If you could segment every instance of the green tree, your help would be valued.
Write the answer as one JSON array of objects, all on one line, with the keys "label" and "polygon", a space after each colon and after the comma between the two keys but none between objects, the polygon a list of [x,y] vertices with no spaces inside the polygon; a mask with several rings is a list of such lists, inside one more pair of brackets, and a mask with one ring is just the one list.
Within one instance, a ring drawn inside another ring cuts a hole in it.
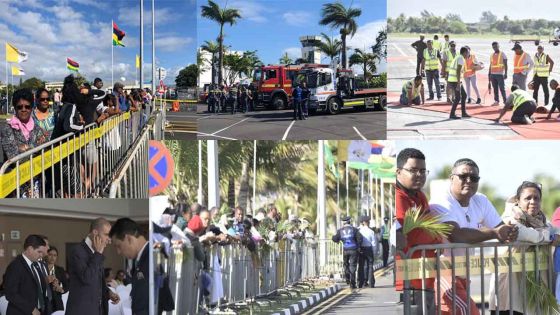
[{"label": "green tree", "polygon": [[388,29],[384,28],[383,29],[379,31],[377,36],[376,38],[376,42],[375,44],[371,46],[372,52],[372,53],[378,61],[379,60],[386,60],[387,56],[387,30]]},{"label": "green tree", "polygon": [[480,21],[481,23],[492,24],[496,22],[498,18],[496,17],[498,16],[494,15],[491,11],[483,11],[481,16]]},{"label": "green tree", "polygon": [[293,61],[288,55],[286,51],[279,60],[280,64],[293,64]]},{"label": "green tree", "polygon": [[454,34],[464,34],[468,32],[466,25],[461,21],[455,20],[451,22],[449,26],[449,31]]},{"label": "green tree", "polygon": [[376,70],[376,64],[375,62],[376,58],[373,54],[359,49],[354,49],[355,53],[350,56],[349,60],[350,66],[357,65],[361,65],[364,72],[364,80],[368,81],[368,70],[373,74]]},{"label": "green tree", "polygon": [[175,79],[175,81],[177,88],[184,88],[193,87],[197,85],[198,71],[198,66],[195,64],[191,64],[181,70]]},{"label": "green tree", "polygon": [[353,37],[358,29],[357,23],[355,19],[361,15],[362,11],[358,8],[346,8],[342,3],[339,2],[335,3],[328,3],[323,5],[321,14],[322,18],[319,22],[320,25],[328,25],[334,28],[340,28],[341,39],[342,43],[342,66],[345,70],[347,67],[346,42],[347,36]]},{"label": "green tree", "polygon": [[214,82],[215,74],[215,69],[214,65],[216,62],[216,55],[219,54],[220,48],[219,44],[214,41],[210,41],[206,40],[200,47],[202,51],[205,51],[211,54],[211,56],[210,60],[206,60],[207,65],[211,67],[211,72],[212,82]]},{"label": "green tree", "polygon": [[34,90],[36,90],[45,86],[44,82],[37,78],[36,77],[32,77],[32,78],[27,79],[21,83],[20,84],[18,88],[26,88]]},{"label": "green tree", "polygon": [[233,26],[241,16],[238,9],[232,8],[221,8],[218,4],[211,0],[208,0],[208,5],[201,6],[201,16],[210,20],[217,22],[220,26],[220,30],[218,38],[219,50],[219,54],[218,83],[221,84],[223,83],[223,65],[224,51],[223,42],[224,38],[223,29],[225,24],[230,24],[230,26]]},{"label": "green tree", "polygon": [[338,56],[341,50],[341,41],[335,38],[336,39],[331,39],[327,34],[323,33],[320,34],[322,38],[318,45],[319,50],[329,57],[331,61],[337,56]]}]

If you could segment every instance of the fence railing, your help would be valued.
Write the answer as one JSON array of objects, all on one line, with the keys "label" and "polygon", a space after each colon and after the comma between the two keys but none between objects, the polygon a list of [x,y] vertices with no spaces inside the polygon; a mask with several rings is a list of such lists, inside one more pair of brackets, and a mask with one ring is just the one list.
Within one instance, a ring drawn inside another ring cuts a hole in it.
[{"label": "fence railing", "polygon": [[[195,251],[192,247],[178,248],[173,249],[167,259],[160,253],[159,248],[154,254],[154,259],[156,275],[161,275],[161,270],[167,275],[169,287],[175,302],[175,310],[167,314],[197,314],[207,307],[218,309],[222,307],[234,307],[239,303],[248,303],[280,292],[288,288],[302,284],[305,280],[318,277],[319,271],[316,263],[318,252],[316,244],[308,243],[304,240],[283,240],[266,248],[261,248],[252,252],[241,244],[215,245],[206,248],[206,260],[202,262],[197,260]],[[206,292],[209,283],[211,283],[211,289]]]},{"label": "fence railing", "polygon": [[0,168],[0,197],[54,198],[65,197],[83,198],[101,195],[106,187],[111,181],[111,176],[122,161],[131,145],[139,136],[144,117],[141,112],[128,112],[123,114],[109,118],[100,125],[92,124],[87,126],[79,133],[70,133],[31,149],[7,160]]},{"label": "fence railing", "polygon": [[[446,314],[487,314],[487,307],[493,311],[510,311],[510,315],[515,311],[526,314],[529,309],[531,314],[549,314],[551,309],[546,309],[544,304],[534,301],[534,293],[543,296],[550,296],[554,291],[553,276],[552,251],[550,243],[541,243],[537,244],[517,242],[511,243],[486,242],[478,244],[459,244],[459,243],[417,246],[410,249],[405,256],[402,252],[398,253],[403,259],[397,260],[396,269],[397,280],[403,280],[404,288],[404,314]],[[421,288],[411,288],[411,281],[421,281]],[[428,252],[435,252],[435,257],[425,257]],[[421,258],[411,258],[417,252],[421,252]],[[555,299],[550,305],[556,305]]]}]

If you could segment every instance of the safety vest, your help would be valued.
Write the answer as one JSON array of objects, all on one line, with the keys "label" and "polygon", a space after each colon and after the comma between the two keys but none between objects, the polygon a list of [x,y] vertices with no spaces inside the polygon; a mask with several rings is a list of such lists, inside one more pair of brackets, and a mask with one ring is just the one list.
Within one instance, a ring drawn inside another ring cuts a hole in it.
[{"label": "safety vest", "polygon": [[344,250],[348,250],[357,249],[358,245],[356,241],[356,230],[354,227],[350,226],[344,226],[340,231],[341,241],[342,239],[343,244],[343,248]]},{"label": "safety vest", "polygon": [[429,49],[426,48],[424,51],[425,69],[426,70],[438,70],[438,64],[439,64],[437,56],[438,51],[434,48],[432,50],[430,54]]},{"label": "safety vest", "polygon": [[528,69],[529,67],[528,65],[524,65],[522,64],[525,59],[526,55],[526,53],[524,52],[520,55],[515,54],[514,57],[514,72],[515,74],[522,73],[523,71]]},{"label": "safety vest", "polygon": [[442,46],[440,41],[438,40],[433,40],[432,45],[433,49],[438,50],[436,51],[441,51]]},{"label": "safety vest", "polygon": [[386,225],[388,224],[384,224],[383,228],[382,239],[389,239],[390,235],[390,230],[388,226]]},{"label": "safety vest", "polygon": [[[446,64],[446,68],[449,69],[449,68],[456,57],[458,55],[456,51],[454,56],[450,50],[445,51],[445,52],[447,56]],[[449,72],[448,70],[447,72]]]},{"label": "safety vest", "polygon": [[449,41],[444,41],[443,46],[443,47],[442,51],[447,52],[445,51],[449,51],[450,45],[449,46]]},{"label": "safety vest", "polygon": [[463,58],[463,56],[461,55],[457,55],[453,60],[453,61],[447,72],[448,72],[448,76],[447,80],[449,83],[458,82],[459,79],[461,74],[459,73],[458,75],[457,70],[457,69],[459,58]]},{"label": "safety vest", "polygon": [[528,101],[532,101],[533,99],[531,95],[527,91],[520,89],[518,89],[512,92],[513,98],[513,111],[515,111],[519,106]]},{"label": "safety vest", "polygon": [[490,73],[493,74],[503,74],[504,70],[504,68],[502,52],[500,51],[498,54],[494,53],[490,58]]},{"label": "safety vest", "polygon": [[540,58],[539,58],[538,54],[539,53],[535,54],[535,71],[537,76],[540,77],[548,77],[549,75],[549,66],[547,63],[547,54],[542,54]]},{"label": "safety vest", "polygon": [[465,60],[464,72],[463,70],[464,77],[470,77],[476,74],[473,67],[474,65],[475,56],[476,55],[472,54]]},{"label": "safety vest", "polygon": [[408,98],[408,90],[412,88],[413,89],[412,98],[415,98],[420,95],[421,84],[418,88],[414,88],[414,79],[411,80],[407,81],[403,84],[403,90],[402,88],[404,95],[406,95]]}]

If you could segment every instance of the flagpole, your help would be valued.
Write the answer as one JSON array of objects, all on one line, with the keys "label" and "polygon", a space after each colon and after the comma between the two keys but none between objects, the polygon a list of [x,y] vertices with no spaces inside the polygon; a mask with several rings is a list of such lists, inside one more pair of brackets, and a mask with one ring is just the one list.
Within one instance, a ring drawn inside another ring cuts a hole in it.
[{"label": "flagpole", "polygon": [[156,93],[155,92],[155,0],[152,0],[152,77],[152,86],[151,84],[152,94]]},{"label": "flagpole", "polygon": [[[7,57],[8,59],[7,53],[5,58],[6,76],[6,101],[7,103],[6,110],[8,113],[9,105],[9,98],[8,81],[8,64]],[[5,47],[7,47],[7,40],[5,43]]]},{"label": "flagpole", "polygon": [[111,86],[112,90],[114,86],[114,72],[113,68],[114,58],[114,51],[113,53],[114,48],[113,39],[113,34],[114,30],[113,29],[114,22],[112,19],[111,24],[111,59],[111,63],[112,83],[112,88]]},{"label": "flagpole", "polygon": [[143,12],[144,14],[144,0],[140,0],[140,71],[140,87],[142,90],[143,84],[143,59],[143,54],[144,34],[144,27],[143,23],[144,17]]}]

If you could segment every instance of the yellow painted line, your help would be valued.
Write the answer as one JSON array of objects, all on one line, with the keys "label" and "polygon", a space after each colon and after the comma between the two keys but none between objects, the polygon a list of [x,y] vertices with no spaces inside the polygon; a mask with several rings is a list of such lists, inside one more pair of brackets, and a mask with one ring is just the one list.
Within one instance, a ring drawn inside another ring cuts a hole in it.
[{"label": "yellow painted line", "polygon": [[100,138],[111,130],[120,123],[130,119],[130,113],[128,112],[101,126],[84,133],[77,137],[60,144],[48,150],[46,148],[42,156],[39,151],[32,159],[26,158],[24,162],[19,164],[19,168],[15,168],[4,174],[0,174],[0,198],[4,198],[14,191],[17,187],[17,181],[18,175],[20,185],[29,181],[33,177],[39,175],[45,169],[49,168],[93,141]]},{"label": "yellow painted line", "polygon": [[352,289],[348,288],[345,288],[329,298],[329,300],[332,300],[327,304],[323,304],[326,302],[321,302],[312,308],[302,314],[302,315],[306,315],[317,314],[317,315],[322,314],[326,312],[331,308],[340,302],[351,294],[352,294]]}]

